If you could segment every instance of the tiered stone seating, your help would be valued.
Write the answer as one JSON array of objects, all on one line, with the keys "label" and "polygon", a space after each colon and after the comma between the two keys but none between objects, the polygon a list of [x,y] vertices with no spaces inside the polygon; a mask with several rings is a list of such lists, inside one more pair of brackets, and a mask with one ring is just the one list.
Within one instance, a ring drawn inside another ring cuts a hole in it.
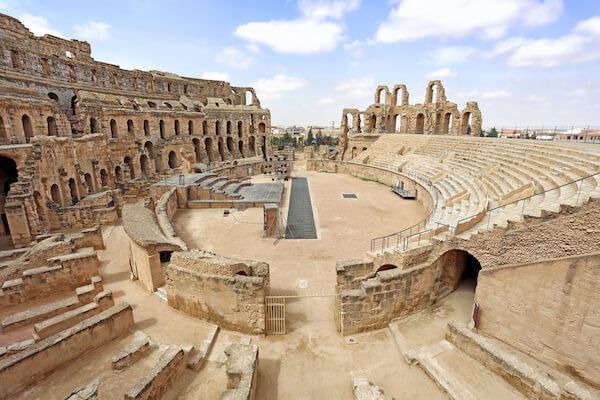
[{"label": "tiered stone seating", "polygon": [[[582,184],[572,182],[600,171],[600,155],[598,151],[574,148],[534,141],[446,136],[430,136],[390,134],[383,135],[367,149],[354,158],[352,162],[364,163],[411,174],[430,180],[441,196],[442,207],[430,221],[428,228],[435,228],[440,223],[456,226],[462,219],[471,217],[486,210],[538,194],[522,203],[508,205],[494,212],[490,218],[489,226],[505,224],[508,219],[521,218],[521,211],[526,215],[539,216],[543,210],[557,211],[561,204],[578,205],[586,202],[590,195],[600,193],[600,175],[587,179]],[[482,226],[470,228],[476,232]]]}]

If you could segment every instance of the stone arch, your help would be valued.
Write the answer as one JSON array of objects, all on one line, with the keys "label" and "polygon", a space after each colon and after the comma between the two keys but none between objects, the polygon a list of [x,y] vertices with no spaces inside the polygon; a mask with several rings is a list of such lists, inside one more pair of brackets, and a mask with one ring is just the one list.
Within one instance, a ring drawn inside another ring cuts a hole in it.
[{"label": "stone arch", "polygon": [[232,137],[228,137],[227,140],[226,145],[227,143],[227,149],[231,155],[234,151],[234,142]]},{"label": "stone arch", "polygon": [[150,136],[150,129],[149,122],[148,120],[144,120],[143,125],[144,136]]},{"label": "stone arch", "polygon": [[110,127],[111,137],[113,138],[117,138],[118,136],[117,128],[117,124],[115,120],[111,118],[110,123]]},{"label": "stone arch", "polygon": [[386,264],[381,266],[376,270],[376,274],[377,273],[381,271],[385,271],[395,269],[399,268],[398,267],[394,265],[390,264]]},{"label": "stone arch", "polygon": [[256,155],[255,138],[254,136],[250,136],[249,138],[248,145],[251,156],[255,156]]},{"label": "stone arch", "polygon": [[260,124],[259,122],[258,129],[259,133],[265,133],[266,131],[266,127],[265,123],[261,122]]},{"label": "stone arch", "polygon": [[57,124],[55,118],[52,116],[48,116],[47,119],[47,123],[48,135],[51,136],[56,136],[57,134]]},{"label": "stone arch", "polygon": [[59,98],[57,94],[53,92],[49,92],[48,95],[49,98],[56,102],[59,102]]},{"label": "stone arch", "polygon": [[215,124],[215,135],[219,135],[220,133],[220,121],[216,121]]},{"label": "stone arch", "polygon": [[426,91],[425,100],[425,104],[429,104],[433,103],[433,86],[436,86],[436,91],[435,102],[445,102],[446,100],[445,94],[445,90],[443,86],[439,80],[429,81]]},{"label": "stone arch", "polygon": [[481,264],[473,255],[466,251],[458,249],[451,249],[442,254],[434,263],[435,267],[440,269],[440,275],[438,293],[449,293],[457,289],[464,280],[472,280],[467,284],[472,285],[474,291],[476,285],[478,274],[481,269]]},{"label": "stone arch", "polygon": [[403,118],[400,114],[395,114],[393,118],[393,129],[394,133],[402,133],[403,128],[403,124],[405,121]]},{"label": "stone arch", "polygon": [[71,177],[68,181],[69,195],[70,193],[71,202],[72,204],[76,204],[79,200],[79,198],[77,190],[77,186],[75,180]]},{"label": "stone arch", "polygon": [[267,149],[266,140],[266,136],[262,136],[262,142],[261,147],[263,155],[264,156],[266,157],[267,155]]},{"label": "stone arch", "polygon": [[84,176],[84,180],[86,183],[88,195],[94,193],[94,189],[93,180],[91,174],[87,173],[85,173]]},{"label": "stone arch", "polygon": [[423,113],[418,113],[416,117],[415,129],[415,133],[418,134],[424,134],[424,130],[425,116]]},{"label": "stone arch", "polygon": [[218,142],[218,152],[220,156],[222,161],[223,161],[226,159],[225,154],[225,150],[222,139],[219,139]]},{"label": "stone arch", "polygon": [[205,149],[208,155],[209,161],[210,162],[214,162],[215,160],[214,151],[213,153],[212,144],[212,138],[209,137],[205,139]]},{"label": "stone arch", "polygon": [[98,133],[99,129],[98,128],[98,123],[96,119],[94,118],[90,118],[90,133]]},{"label": "stone arch", "polygon": [[124,181],[123,180],[122,170],[120,166],[116,166],[115,169],[115,175],[114,173],[115,179],[118,182]]},{"label": "stone arch", "polygon": [[392,105],[397,107],[398,103],[398,91],[402,90],[401,99],[401,106],[407,106],[409,102],[409,94],[405,85],[401,84],[399,85],[395,85],[393,89],[392,98]]},{"label": "stone arch", "polygon": [[208,129],[207,122],[205,119],[202,124],[202,134],[204,134],[204,135],[208,134]]},{"label": "stone arch", "polygon": [[134,122],[130,119],[128,120],[127,121],[127,131],[128,135],[132,137],[135,136],[134,127]]},{"label": "stone arch", "polygon": [[245,90],[244,95],[244,104],[247,105],[252,105],[253,103],[253,95],[252,91],[248,90]]},{"label": "stone arch", "polygon": [[100,176],[102,187],[108,187],[109,185],[109,179],[107,171],[105,169],[101,169],[100,174]]},{"label": "stone arch", "polygon": [[460,126],[460,134],[463,135],[467,135],[471,133],[470,124],[471,116],[471,112],[469,111],[464,111],[460,118],[461,121]]},{"label": "stone arch", "polygon": [[243,140],[239,140],[238,143],[238,149],[242,158],[246,157],[245,156],[243,149]]},{"label": "stone arch", "polygon": [[188,123],[188,135],[193,135],[194,133],[194,124],[192,120],[189,120]]},{"label": "stone arch", "polygon": [[130,172],[130,179],[135,179],[135,172],[133,160],[128,156],[127,155],[124,159],[124,165],[125,163],[128,167]]},{"label": "stone arch", "polygon": [[351,155],[352,159],[354,159],[357,155],[358,153],[357,148],[355,145],[353,148],[352,146]]},{"label": "stone arch", "polygon": [[243,125],[242,121],[238,121],[237,125],[237,129],[238,137],[240,137],[241,138],[243,134]]},{"label": "stone arch", "polygon": [[375,96],[374,102],[377,104],[381,104],[381,92],[384,91],[384,96],[383,103],[384,101],[384,104],[387,99],[387,95],[389,92],[389,88],[386,86],[378,86],[375,92]]},{"label": "stone arch", "polygon": [[27,114],[24,114],[21,119],[22,121],[22,126],[25,138],[30,138],[34,136],[33,128],[32,124],[31,119]]},{"label": "stone arch", "polygon": [[377,121],[377,116],[374,114],[372,114],[370,118],[370,124],[369,124],[371,131],[375,130],[376,129]]},{"label": "stone arch", "polygon": [[62,205],[59,186],[57,184],[53,184],[51,187],[51,198],[53,202],[59,205]]},{"label": "stone arch", "polygon": [[168,162],[169,168],[174,169],[178,167],[179,165],[176,153],[175,151],[170,151],[168,154]]},{"label": "stone arch", "polygon": [[442,126],[442,133],[448,134],[451,132],[452,114],[451,112],[446,112],[444,115]]},{"label": "stone arch", "polygon": [[164,120],[160,120],[159,122],[159,126],[160,138],[163,139],[165,138],[165,133]]},{"label": "stone arch", "polygon": [[142,154],[140,157],[140,165],[142,176],[146,177],[150,176],[150,171],[148,155]]},{"label": "stone arch", "polygon": [[227,135],[231,135],[231,121],[227,121],[226,126],[226,133]]},{"label": "stone arch", "polygon": [[180,134],[180,123],[178,119],[174,120],[174,132],[176,136],[179,136]]}]

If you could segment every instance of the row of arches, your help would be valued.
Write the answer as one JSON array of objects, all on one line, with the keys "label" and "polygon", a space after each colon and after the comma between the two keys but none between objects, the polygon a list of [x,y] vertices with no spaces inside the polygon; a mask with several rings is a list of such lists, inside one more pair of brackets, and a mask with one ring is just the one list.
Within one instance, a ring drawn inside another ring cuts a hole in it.
[{"label": "row of arches", "polygon": [[[31,117],[27,114],[23,114],[21,117],[21,129],[25,138],[30,138],[35,137],[36,133],[34,129]],[[56,119],[52,116],[48,116],[46,119],[46,128],[47,126],[46,134],[49,136],[54,136],[58,135],[58,130],[57,123]],[[9,138],[4,119],[0,115],[0,138],[4,139]]]}]

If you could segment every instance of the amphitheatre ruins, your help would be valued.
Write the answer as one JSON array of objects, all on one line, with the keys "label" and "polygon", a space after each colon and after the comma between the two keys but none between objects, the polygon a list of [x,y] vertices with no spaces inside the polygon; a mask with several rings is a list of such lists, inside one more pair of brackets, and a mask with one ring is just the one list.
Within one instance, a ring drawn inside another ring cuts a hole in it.
[{"label": "amphitheatre ruins", "polygon": [[0,13],[0,284],[0,399],[518,399],[600,399],[600,147],[480,137],[483,116],[476,101],[461,105],[448,101],[441,81],[428,82],[423,104],[410,104],[406,85],[377,86],[372,104],[365,109],[343,108],[339,145],[278,150],[271,146],[271,113],[262,106],[253,88],[232,86],[229,82],[182,77],[168,72],[131,70],[94,60],[88,42],[34,35],[17,19]]}]

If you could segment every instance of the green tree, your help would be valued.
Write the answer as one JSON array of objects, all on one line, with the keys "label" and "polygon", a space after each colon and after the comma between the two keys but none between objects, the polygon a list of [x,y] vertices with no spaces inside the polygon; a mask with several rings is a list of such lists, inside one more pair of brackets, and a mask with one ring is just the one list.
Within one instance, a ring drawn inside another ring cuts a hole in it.
[{"label": "green tree", "polygon": [[309,128],[308,135],[307,133],[306,145],[311,146],[314,138],[312,132],[312,128]]},{"label": "green tree", "polygon": [[495,127],[493,127],[490,131],[487,136],[490,137],[498,137],[498,135],[497,131]]},{"label": "green tree", "polygon": [[323,136],[320,130],[317,134],[316,138],[316,142],[317,146],[323,144]]}]

